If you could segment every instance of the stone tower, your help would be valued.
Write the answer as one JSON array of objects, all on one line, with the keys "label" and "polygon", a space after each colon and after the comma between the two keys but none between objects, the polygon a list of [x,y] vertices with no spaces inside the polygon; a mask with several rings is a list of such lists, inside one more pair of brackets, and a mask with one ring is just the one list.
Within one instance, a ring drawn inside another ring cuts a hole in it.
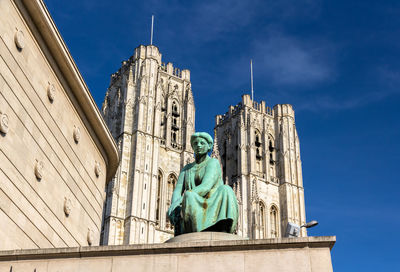
[{"label": "stone tower", "polygon": [[[251,100],[250,95],[243,95],[242,102],[235,106],[230,106],[228,112],[223,115],[216,115],[215,138],[215,154],[219,154],[225,182],[233,187],[238,199],[240,212],[238,234],[253,239],[264,238],[283,237],[288,221],[301,225],[305,223],[305,213],[304,194],[298,135],[295,126],[294,111],[291,105],[285,104],[275,105],[273,109],[266,107],[265,102],[258,103]],[[306,230],[302,228],[300,236],[307,236]]]},{"label": "stone tower", "polygon": [[173,235],[173,230],[166,217],[172,194],[181,168],[193,158],[193,152],[190,145],[190,137],[194,132],[195,110],[191,87],[190,70],[182,70],[173,67],[172,63],[165,64],[161,62],[161,54],[156,46],[150,45],[146,46],[142,45],[135,49],[134,55],[127,60],[122,62],[122,67],[111,76],[111,82],[106,94],[102,109],[104,118],[118,145],[121,161],[117,173],[107,189],[107,195],[103,222],[102,243],[110,245],[142,243],[152,243],[163,242]]}]

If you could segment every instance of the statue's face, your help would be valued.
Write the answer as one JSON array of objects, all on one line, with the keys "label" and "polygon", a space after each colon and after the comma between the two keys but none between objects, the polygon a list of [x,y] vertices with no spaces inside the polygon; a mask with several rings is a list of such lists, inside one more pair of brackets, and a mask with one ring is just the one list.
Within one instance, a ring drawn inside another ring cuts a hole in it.
[{"label": "statue's face", "polygon": [[209,149],[209,145],[207,141],[204,138],[198,137],[192,142],[193,146],[192,146],[195,153],[195,154],[202,155],[207,153]]}]

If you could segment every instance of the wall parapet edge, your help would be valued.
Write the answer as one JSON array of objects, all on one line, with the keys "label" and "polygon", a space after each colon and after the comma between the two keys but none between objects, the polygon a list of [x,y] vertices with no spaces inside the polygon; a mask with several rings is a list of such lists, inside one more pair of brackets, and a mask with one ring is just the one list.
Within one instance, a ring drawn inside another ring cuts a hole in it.
[{"label": "wall parapet edge", "polygon": [[156,244],[121,245],[107,246],[91,246],[67,248],[31,249],[16,250],[0,251],[0,262],[28,260],[76,258],[115,256],[144,255],[155,254],[185,253],[196,252],[242,251],[243,250],[252,251],[270,249],[282,249],[307,248],[327,248],[332,249],[336,241],[336,236],[309,236],[309,237],[264,239],[246,240],[215,241],[201,242],[164,243]]}]

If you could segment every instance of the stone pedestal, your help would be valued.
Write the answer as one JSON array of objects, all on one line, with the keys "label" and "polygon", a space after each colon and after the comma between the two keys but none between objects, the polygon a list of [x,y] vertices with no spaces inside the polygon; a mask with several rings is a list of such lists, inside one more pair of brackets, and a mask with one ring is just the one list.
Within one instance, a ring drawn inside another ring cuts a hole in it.
[{"label": "stone pedestal", "polygon": [[[308,272],[332,272],[332,268],[330,251],[336,240],[335,236],[324,237],[281,238],[260,240],[221,240],[172,242],[160,244],[150,244],[119,246],[104,246],[69,248],[0,251],[0,271],[34,271],[47,272],[54,271],[65,272],[69,271],[102,272],[120,272],[124,271],[147,272],[203,272],[207,271],[230,272],[263,272],[268,271],[281,272],[285,271]],[[205,233],[209,235],[213,239],[213,233]]]},{"label": "stone pedestal", "polygon": [[234,234],[219,232],[195,232],[193,233],[189,233],[180,235],[172,238],[166,241],[165,243],[187,242],[200,242],[219,241],[240,240],[248,240],[248,238],[244,238],[240,236]]}]

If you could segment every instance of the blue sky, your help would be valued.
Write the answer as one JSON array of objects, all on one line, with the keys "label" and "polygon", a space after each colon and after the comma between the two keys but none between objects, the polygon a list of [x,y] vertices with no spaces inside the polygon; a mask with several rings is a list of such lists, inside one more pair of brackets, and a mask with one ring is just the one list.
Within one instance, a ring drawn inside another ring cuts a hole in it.
[{"label": "blue sky", "polygon": [[309,235],[337,235],[337,242],[332,251],[334,271],[383,271],[400,268],[400,260],[397,246],[400,241],[397,230],[400,226],[400,180],[399,175],[400,153],[400,1],[340,1],[283,0],[245,1],[230,0],[214,1],[124,1],[120,0],[108,1],[92,0],[70,1],[44,0],[97,103],[100,107],[112,73],[119,68],[122,60],[128,59],[139,44],[149,44],[151,15],[155,14],[154,44],[158,46],[163,55],[163,61],[172,62],[176,67],[190,69],[196,108],[196,130],[212,132],[215,115],[225,113],[229,105],[239,103],[242,94],[250,90],[249,59],[253,58],[255,100],[265,100],[270,107],[278,103],[291,103],[296,111],[296,123],[300,138],[306,199],[307,218],[319,220],[320,224],[309,231]]}]

